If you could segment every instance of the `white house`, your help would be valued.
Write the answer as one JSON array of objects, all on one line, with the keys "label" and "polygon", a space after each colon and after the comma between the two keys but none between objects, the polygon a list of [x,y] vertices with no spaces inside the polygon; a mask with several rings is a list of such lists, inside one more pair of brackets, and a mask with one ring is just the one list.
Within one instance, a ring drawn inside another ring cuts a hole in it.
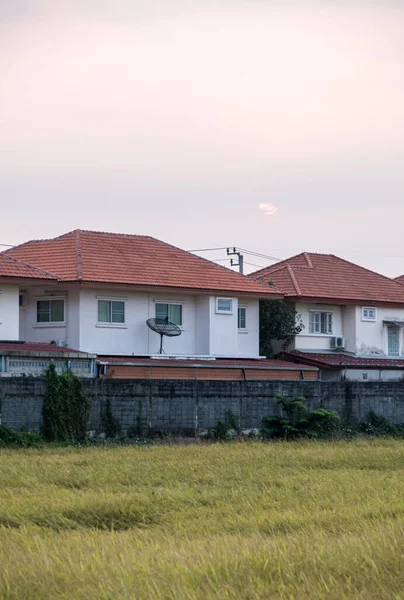
[{"label": "white house", "polygon": [[404,376],[404,286],[391,279],[332,255],[309,253],[302,253],[249,275],[255,281],[275,284],[284,294],[286,302],[300,315],[304,328],[284,354],[287,357],[323,368],[323,378],[366,379],[396,379]]},{"label": "white house", "polygon": [[[164,350],[167,355],[234,357],[255,358],[259,356],[259,298],[281,298],[282,294],[275,289],[151,237],[77,230],[52,239],[31,241],[6,251],[2,256],[2,261],[15,264],[15,276],[12,283],[3,286],[3,303],[0,308],[6,316],[7,327],[0,332],[0,339],[21,340],[33,342],[54,342],[80,351],[102,355],[145,356],[155,354],[159,348],[159,336],[147,327],[146,320],[153,317],[165,318],[181,327],[181,336],[164,339]],[[17,266],[23,264],[38,277],[18,279]]]}]

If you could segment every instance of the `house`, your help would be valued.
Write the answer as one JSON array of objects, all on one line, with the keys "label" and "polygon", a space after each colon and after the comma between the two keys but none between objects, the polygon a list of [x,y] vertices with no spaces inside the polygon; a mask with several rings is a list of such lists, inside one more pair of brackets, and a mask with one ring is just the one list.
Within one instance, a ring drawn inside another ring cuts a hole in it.
[{"label": "house", "polygon": [[0,333],[0,339],[47,343],[74,348],[80,352],[111,356],[151,356],[159,350],[159,336],[147,327],[146,320],[153,317],[166,318],[180,327],[181,336],[164,339],[164,349],[167,356],[259,358],[259,298],[283,298],[278,290],[156,239],[146,236],[76,230],[52,239],[29,241],[0,255],[4,270],[8,275],[1,287],[5,301],[0,300],[0,313],[6,314],[7,328]]},{"label": "house", "polygon": [[0,340],[19,340],[19,334],[20,325],[19,316],[19,291],[27,286],[48,284],[50,282],[57,283],[56,277],[38,268],[36,268],[8,255],[0,254]]},{"label": "house", "polygon": [[320,367],[323,379],[401,379],[404,375],[404,286],[398,282],[330,254],[320,254],[304,252],[251,274],[250,278],[255,281],[274,285],[284,293],[286,301],[301,317],[304,328],[282,355],[286,359]]}]

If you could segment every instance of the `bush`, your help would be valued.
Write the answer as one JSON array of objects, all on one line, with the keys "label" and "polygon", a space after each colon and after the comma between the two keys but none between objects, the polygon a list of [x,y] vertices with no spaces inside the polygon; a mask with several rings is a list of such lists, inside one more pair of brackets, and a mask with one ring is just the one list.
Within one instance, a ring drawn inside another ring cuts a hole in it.
[{"label": "bush", "polygon": [[105,407],[101,414],[101,424],[103,433],[105,433],[106,438],[114,438],[118,436],[121,432],[121,425],[120,421],[113,413],[111,400],[107,399]]},{"label": "bush", "polygon": [[80,379],[70,372],[59,375],[53,362],[49,367],[46,374],[47,390],[44,400],[43,407],[43,424],[42,431],[44,438],[48,441],[64,442],[69,441],[80,441],[85,440],[90,407],[90,403],[84,392]]},{"label": "bush", "polygon": [[223,440],[229,437],[230,432],[234,431],[238,435],[240,435],[241,431],[239,423],[236,415],[232,411],[228,410],[226,413],[225,421],[219,421],[215,427],[208,430],[207,437],[211,439]]},{"label": "bush", "polygon": [[37,433],[33,432],[21,431],[17,431],[9,427],[5,426],[0,426],[0,447],[2,448],[6,447],[17,448],[39,447],[43,445],[43,440],[41,436]]},{"label": "bush", "polygon": [[373,411],[370,411],[366,419],[358,424],[357,429],[360,432],[366,435],[375,436],[404,436],[404,425],[395,425],[386,418],[377,414]]},{"label": "bush", "polygon": [[328,437],[336,433],[340,425],[340,417],[336,411],[330,411],[320,408],[309,413],[306,404],[306,398],[302,397],[287,398],[280,395],[276,395],[277,403],[281,408],[281,416],[277,417],[267,417],[263,419],[264,426],[261,431],[264,437],[272,438],[295,439],[301,437]]}]

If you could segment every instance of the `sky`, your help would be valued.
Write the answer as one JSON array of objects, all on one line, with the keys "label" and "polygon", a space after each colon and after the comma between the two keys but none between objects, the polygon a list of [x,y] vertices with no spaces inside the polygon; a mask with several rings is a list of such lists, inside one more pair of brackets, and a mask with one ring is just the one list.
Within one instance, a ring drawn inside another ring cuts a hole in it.
[{"label": "sky", "polygon": [[[186,249],[238,247],[280,259],[304,251],[333,253],[389,276],[404,274],[403,222],[404,218],[404,4],[401,0],[147,0],[0,0],[0,244],[17,244],[30,239],[52,237],[77,228],[151,235]],[[245,255],[247,271],[273,262],[268,259]],[[224,249],[200,253],[227,266]]]}]

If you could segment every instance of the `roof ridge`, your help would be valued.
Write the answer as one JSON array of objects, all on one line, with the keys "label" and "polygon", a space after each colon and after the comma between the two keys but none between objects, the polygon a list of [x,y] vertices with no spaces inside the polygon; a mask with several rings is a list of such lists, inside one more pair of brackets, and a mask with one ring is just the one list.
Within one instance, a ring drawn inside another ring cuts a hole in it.
[{"label": "roof ridge", "polygon": [[293,284],[296,291],[297,295],[301,296],[302,294],[295,275],[293,271],[293,269],[291,265],[287,265],[287,269],[291,278]]},{"label": "roof ridge", "polygon": [[253,276],[257,275],[262,272],[266,272],[268,269],[272,269],[275,267],[279,268],[283,268],[287,266],[290,262],[299,257],[304,257],[308,263],[310,262],[309,266],[303,268],[310,268],[311,260],[307,260],[306,255],[310,254],[306,252],[302,252],[277,262],[272,265],[269,265],[260,269],[249,274],[249,276]]},{"label": "roof ridge", "polygon": [[314,268],[311,260],[310,255],[308,252],[304,252],[304,256],[307,262],[309,268],[313,269]]},{"label": "roof ridge", "polygon": [[55,274],[51,273],[40,268],[36,267],[18,259],[8,255],[1,251],[0,256],[5,259],[9,260],[18,264],[29,268],[37,272],[50,277],[57,280],[59,279]]},{"label": "roof ridge", "polygon": [[336,259],[353,266],[369,273],[371,273],[389,281],[393,283],[396,283],[397,285],[402,286],[402,284],[387,276],[375,271],[362,266],[345,259],[344,259],[333,254],[329,254],[328,256],[330,256]]},{"label": "roof ridge", "polygon": [[40,241],[47,241],[59,239],[75,234],[88,233],[94,234],[107,235],[119,237],[145,238],[150,239],[156,239],[148,235],[137,234],[127,233],[113,232],[107,231],[91,230],[78,228],[76,229],[61,235],[54,238],[50,238],[50,240],[37,240]]},{"label": "roof ridge", "polygon": [[75,229],[76,239],[76,272],[77,278],[80,282],[83,278],[83,266],[82,255],[81,236],[81,232],[78,228],[76,231]]},{"label": "roof ridge", "polygon": [[[249,279],[250,278],[246,275],[233,271],[227,267],[214,262],[206,258],[197,255],[187,250],[180,248],[169,243],[158,239],[151,236],[146,236],[161,244],[172,248],[186,254],[203,262],[208,263],[217,267],[229,273],[229,272],[238,277],[245,279]],[[280,291],[283,295],[283,293],[274,285],[258,282],[254,282],[260,284],[267,288],[268,285],[276,291]]]},{"label": "roof ridge", "polygon": [[14,246],[2,252],[3,253],[7,253],[19,248],[35,243],[49,242],[65,238],[71,236],[77,235],[77,233],[91,233],[96,234],[117,236],[139,238],[156,239],[151,236],[146,235],[123,233],[111,232],[91,230],[77,228],[75,229],[55,237],[35,239],[29,240],[20,244]]}]

